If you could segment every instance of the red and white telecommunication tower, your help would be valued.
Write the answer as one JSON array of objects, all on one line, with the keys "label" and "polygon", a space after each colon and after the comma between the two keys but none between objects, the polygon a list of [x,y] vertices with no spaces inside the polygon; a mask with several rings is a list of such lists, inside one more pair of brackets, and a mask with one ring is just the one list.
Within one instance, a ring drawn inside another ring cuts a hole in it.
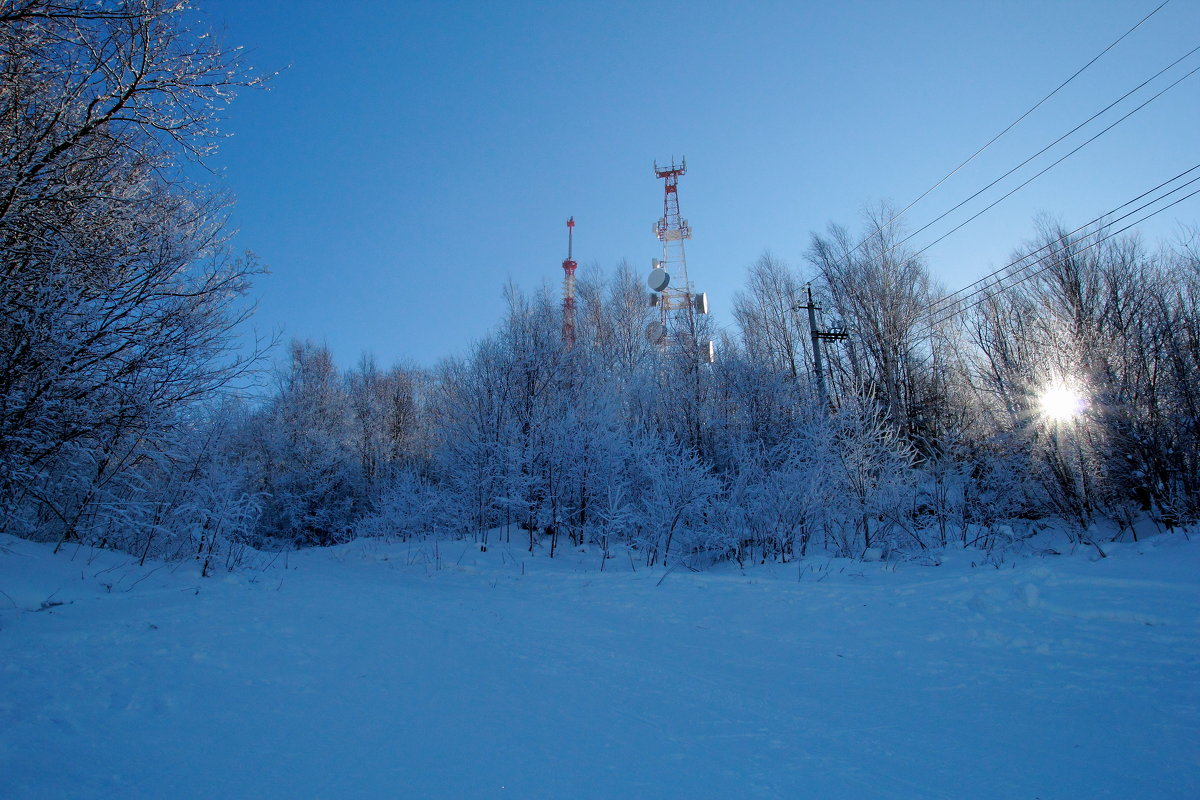
[{"label": "red and white telecommunication tower", "polygon": [[680,216],[678,194],[678,179],[687,171],[686,158],[677,165],[673,162],[662,169],[654,162],[654,176],[664,180],[664,214],[654,225],[655,235],[662,244],[662,259],[652,259],[652,270],[647,282],[652,292],[649,302],[660,309],[660,320],[647,328],[647,336],[652,342],[679,352],[693,353],[706,362],[713,361],[713,345],[711,341],[701,344],[697,337],[696,315],[709,313],[706,293],[696,293],[689,279],[687,267],[685,241],[691,237],[691,230],[687,220]]},{"label": "red and white telecommunication tower", "polygon": [[578,265],[573,259],[573,230],[575,223],[572,215],[566,223],[568,230],[568,256],[561,264],[564,271],[562,320],[562,333],[564,345],[567,349],[572,349],[575,342],[575,273]]}]

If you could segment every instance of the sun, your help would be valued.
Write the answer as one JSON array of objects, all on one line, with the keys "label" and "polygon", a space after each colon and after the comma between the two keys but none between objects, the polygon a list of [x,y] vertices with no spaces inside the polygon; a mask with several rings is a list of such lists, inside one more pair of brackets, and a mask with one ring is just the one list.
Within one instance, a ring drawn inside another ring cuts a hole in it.
[{"label": "sun", "polygon": [[1057,382],[1045,388],[1040,395],[1039,404],[1042,415],[1048,419],[1058,422],[1068,421],[1080,415],[1085,407],[1085,399],[1078,391],[1063,383]]}]

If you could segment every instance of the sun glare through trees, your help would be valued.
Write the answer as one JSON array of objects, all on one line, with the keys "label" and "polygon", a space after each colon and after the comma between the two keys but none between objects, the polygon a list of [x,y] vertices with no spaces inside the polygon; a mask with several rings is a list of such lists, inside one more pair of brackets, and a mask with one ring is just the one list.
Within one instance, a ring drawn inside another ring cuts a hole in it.
[{"label": "sun glare through trees", "polygon": [[1086,406],[1085,400],[1082,394],[1067,383],[1059,382],[1045,388],[1039,398],[1039,407],[1042,415],[1049,420],[1057,422],[1064,422],[1072,420],[1082,414]]}]

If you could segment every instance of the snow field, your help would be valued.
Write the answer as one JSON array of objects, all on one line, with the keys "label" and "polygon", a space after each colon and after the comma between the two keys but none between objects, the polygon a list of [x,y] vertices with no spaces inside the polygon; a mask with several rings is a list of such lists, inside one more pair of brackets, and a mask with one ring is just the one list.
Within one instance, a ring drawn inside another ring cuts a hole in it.
[{"label": "snow field", "polygon": [[1093,551],[972,567],[968,551],[947,552],[938,567],[824,560],[697,573],[645,569],[620,552],[599,573],[597,552],[566,551],[553,561],[511,545],[402,545],[371,541],[288,554],[264,569],[200,579],[195,564],[139,566],[118,554],[68,548],[55,557],[47,546],[0,536],[0,797],[333,797],[1195,798],[1200,791],[1200,545],[1177,535],[1112,546],[1099,562]]}]

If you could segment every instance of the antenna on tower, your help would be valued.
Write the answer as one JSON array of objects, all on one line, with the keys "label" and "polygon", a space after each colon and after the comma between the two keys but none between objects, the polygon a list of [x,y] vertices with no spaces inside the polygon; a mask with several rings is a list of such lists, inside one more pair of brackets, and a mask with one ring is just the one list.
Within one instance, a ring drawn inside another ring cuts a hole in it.
[{"label": "antenna on tower", "polygon": [[569,350],[573,348],[575,341],[575,272],[578,264],[573,260],[573,230],[575,223],[572,215],[566,223],[568,230],[568,256],[561,264],[564,271],[562,324],[562,335],[565,348]]},{"label": "antenna on tower", "polygon": [[678,165],[672,160],[669,166],[661,167],[654,161],[654,175],[664,181],[664,215],[653,225],[656,238],[662,242],[663,254],[661,259],[653,259],[648,284],[653,293],[649,303],[660,310],[660,320],[646,333],[653,343],[691,353],[710,364],[713,360],[713,345],[711,341],[701,344],[697,339],[695,315],[709,313],[706,293],[696,293],[689,279],[684,241],[691,237],[691,230],[687,220],[680,216],[678,196],[678,179],[688,171],[685,157]]}]

